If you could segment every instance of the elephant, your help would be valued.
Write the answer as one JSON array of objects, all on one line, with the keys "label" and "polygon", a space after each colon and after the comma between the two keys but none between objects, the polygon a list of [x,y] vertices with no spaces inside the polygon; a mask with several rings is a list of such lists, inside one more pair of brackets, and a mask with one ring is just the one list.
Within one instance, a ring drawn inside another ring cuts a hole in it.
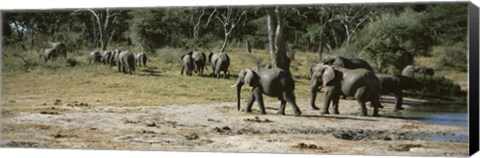
[{"label": "elephant", "polygon": [[145,53],[139,53],[134,57],[136,57],[136,61],[138,65],[138,66],[142,67],[146,67],[147,59],[147,57]]},{"label": "elephant", "polygon": [[181,56],[182,65],[181,66],[181,75],[185,74],[184,73],[188,76],[192,76],[192,72],[194,67],[194,62],[192,56],[193,52],[189,52]]},{"label": "elephant", "polygon": [[412,65],[410,65],[406,66],[402,71],[402,74],[400,75],[405,76],[412,78],[416,77],[415,76],[416,66]]},{"label": "elephant", "polygon": [[395,97],[395,111],[402,110],[403,110],[402,106],[403,98],[403,90],[418,90],[422,89],[423,85],[419,82],[413,78],[407,76],[399,75],[393,75],[377,74],[377,76],[381,84],[381,93],[382,95],[393,94]]},{"label": "elephant", "polygon": [[113,52],[111,51],[103,51],[101,57],[102,55],[102,63],[105,65],[111,65],[111,59],[113,56]]},{"label": "elephant", "polygon": [[230,59],[228,55],[222,52],[220,53],[210,53],[208,57],[208,61],[209,61],[212,67],[212,76],[218,78],[220,77],[220,73],[222,70],[224,74],[223,78],[225,79],[227,77],[227,73],[230,65]]},{"label": "elephant", "polygon": [[194,65],[194,69],[195,73],[197,73],[201,76],[203,75],[205,64],[206,66],[206,55],[202,52],[194,51],[196,52],[193,52],[192,56]]},{"label": "elephant", "polygon": [[131,52],[127,51],[122,51],[117,54],[117,63],[118,71],[120,72],[127,73],[127,68],[128,70],[128,72],[131,76],[135,71],[135,58],[133,54]]},{"label": "elephant", "polygon": [[259,105],[261,114],[266,114],[262,94],[272,97],[277,97],[281,102],[278,114],[285,115],[285,107],[287,102],[291,105],[295,116],[301,115],[301,112],[296,103],[295,97],[294,95],[295,83],[292,77],[283,70],[279,68],[264,68],[256,67],[254,68],[248,68],[244,69],[239,73],[238,78],[236,82],[232,87],[236,87],[237,97],[237,110],[240,110],[240,102],[241,96],[240,92],[243,85],[246,84],[252,87],[252,90],[247,105],[246,112],[251,112],[254,101],[257,101],[258,105]]},{"label": "elephant", "polygon": [[116,64],[118,60],[118,56],[120,52],[122,52],[121,50],[115,49],[116,50],[112,51],[112,57],[110,59],[110,66],[112,66],[116,65]]},{"label": "elephant", "polygon": [[430,76],[430,77],[434,75],[435,72],[434,72],[433,68],[422,66],[417,66],[415,70],[415,72],[421,74],[425,77],[426,76]]},{"label": "elephant", "polygon": [[373,68],[372,68],[368,62],[362,59],[358,58],[349,58],[351,59],[341,56],[333,56],[323,60],[323,64],[328,65],[334,65],[342,67],[349,69],[353,69],[362,68],[366,69],[372,72],[374,72]]},{"label": "elephant", "polygon": [[65,58],[67,57],[67,49],[65,44],[61,42],[55,42],[57,43],[52,43],[51,45],[53,50],[57,52],[57,55],[62,56]]},{"label": "elephant", "polygon": [[42,48],[39,52],[39,59],[44,59],[45,63],[49,61],[47,60],[51,60],[53,61],[57,59],[58,55],[57,51],[55,49],[51,48],[44,49]]},{"label": "elephant", "polygon": [[314,71],[314,67],[315,68],[317,64],[320,64],[318,63],[314,63],[310,65],[308,73],[308,79],[311,79]]},{"label": "elephant", "polygon": [[100,52],[101,51],[94,51],[90,53],[89,64],[93,63],[91,62],[93,61],[95,63],[101,63],[102,61],[102,56]]},{"label": "elephant", "polygon": [[425,77],[426,76],[433,76],[435,72],[434,72],[433,68],[431,68],[423,66],[408,65],[402,70],[402,74],[403,76],[407,76],[413,78],[414,78],[416,73],[421,74]]},{"label": "elephant", "polygon": [[372,116],[378,116],[378,109],[381,105],[380,101],[381,85],[379,80],[372,71],[363,68],[351,69],[335,66],[321,64],[317,64],[314,70],[311,85],[311,97],[310,104],[313,109],[319,109],[315,106],[315,102],[318,86],[323,85],[326,89],[324,100],[324,105],[321,114],[329,114],[329,104],[333,101],[334,114],[339,114],[338,107],[340,96],[342,95],[354,97],[360,105],[361,109],[360,114],[362,116],[367,116],[366,102],[370,101],[374,108]]}]

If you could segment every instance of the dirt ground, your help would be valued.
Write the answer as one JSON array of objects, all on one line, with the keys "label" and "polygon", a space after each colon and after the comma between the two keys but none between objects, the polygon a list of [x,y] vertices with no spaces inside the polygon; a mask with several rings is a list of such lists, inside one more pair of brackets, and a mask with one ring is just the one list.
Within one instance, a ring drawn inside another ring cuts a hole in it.
[{"label": "dirt ground", "polygon": [[[293,116],[291,107],[287,105],[286,116],[276,115],[279,102],[270,102],[266,103],[268,115],[260,115],[255,104],[253,113],[247,113],[236,110],[236,103],[226,102],[211,104],[178,105],[158,106],[114,106],[98,101],[94,103],[85,103],[74,101],[64,101],[59,99],[48,103],[35,103],[35,96],[28,97],[8,97],[2,108],[2,147],[64,148],[142,150],[185,151],[243,152],[280,153],[337,154],[435,156],[468,156],[468,142],[453,142],[431,141],[422,138],[427,135],[452,135],[468,132],[464,127],[432,124],[419,121],[393,117],[388,112],[392,111],[393,104],[384,104],[385,108],[380,110],[381,117],[358,117],[359,107],[355,101],[341,100],[340,115],[319,115],[320,111],[311,110],[306,101],[298,101],[303,116],[297,117]],[[373,113],[371,107],[369,113]]]}]

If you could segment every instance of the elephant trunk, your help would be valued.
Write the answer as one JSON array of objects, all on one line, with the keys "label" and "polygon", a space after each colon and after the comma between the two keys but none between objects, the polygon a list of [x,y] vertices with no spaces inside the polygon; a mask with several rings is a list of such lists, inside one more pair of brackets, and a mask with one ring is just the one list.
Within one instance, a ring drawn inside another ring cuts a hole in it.
[{"label": "elephant trunk", "polygon": [[236,84],[230,87],[236,87],[237,99],[237,110],[240,111],[240,107],[241,91],[242,85],[243,85],[240,81],[239,79]]}]

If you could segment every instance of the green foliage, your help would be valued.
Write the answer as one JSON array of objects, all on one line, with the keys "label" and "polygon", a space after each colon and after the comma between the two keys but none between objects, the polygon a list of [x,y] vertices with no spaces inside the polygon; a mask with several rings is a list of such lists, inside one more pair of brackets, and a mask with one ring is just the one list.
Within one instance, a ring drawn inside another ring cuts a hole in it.
[{"label": "green foliage", "polygon": [[466,72],[467,70],[467,62],[468,64],[467,55],[467,43],[468,42],[464,41],[463,42],[459,42],[451,46],[437,46],[433,47],[433,53],[436,57],[440,58],[439,59],[435,65],[439,68],[454,69],[460,71]]},{"label": "green foliage", "polygon": [[451,45],[467,38],[468,24],[468,3],[446,3],[443,4],[428,5],[426,12],[428,17],[422,22],[429,27],[430,32],[434,39],[435,44],[440,45]]},{"label": "green foliage", "polygon": [[425,17],[423,13],[417,13],[412,10],[407,9],[405,12],[397,16],[395,15],[385,14],[379,17],[373,22],[369,23],[366,28],[362,30],[361,35],[371,39],[369,40],[364,39],[360,42],[364,42],[368,41],[367,45],[363,48],[361,55],[369,59],[374,60],[378,71],[384,73],[397,73],[405,66],[413,63],[413,59],[415,55],[427,52],[432,40],[428,33],[427,27],[424,26],[421,22]]},{"label": "green foliage", "polygon": [[417,81],[419,81],[424,86],[420,91],[421,94],[427,96],[448,97],[454,97],[464,95],[459,85],[453,82],[453,81],[442,76],[438,77],[439,76],[434,76],[432,77],[416,77]]}]

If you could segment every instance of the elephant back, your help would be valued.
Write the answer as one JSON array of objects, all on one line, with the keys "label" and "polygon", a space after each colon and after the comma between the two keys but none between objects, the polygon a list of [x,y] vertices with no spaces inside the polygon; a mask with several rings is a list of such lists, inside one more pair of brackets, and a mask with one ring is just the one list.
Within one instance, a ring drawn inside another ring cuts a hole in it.
[{"label": "elephant back", "polygon": [[381,90],[381,84],[379,78],[372,72],[368,70],[363,68],[358,68],[360,69],[344,69],[340,72],[342,72],[342,92],[347,95],[350,96],[354,96],[358,89],[363,88],[367,91],[372,93],[373,94],[374,92],[379,94]]},{"label": "elephant back", "polygon": [[413,78],[415,77],[415,66],[411,65],[409,65],[405,67],[402,71],[402,75],[405,76]]}]

